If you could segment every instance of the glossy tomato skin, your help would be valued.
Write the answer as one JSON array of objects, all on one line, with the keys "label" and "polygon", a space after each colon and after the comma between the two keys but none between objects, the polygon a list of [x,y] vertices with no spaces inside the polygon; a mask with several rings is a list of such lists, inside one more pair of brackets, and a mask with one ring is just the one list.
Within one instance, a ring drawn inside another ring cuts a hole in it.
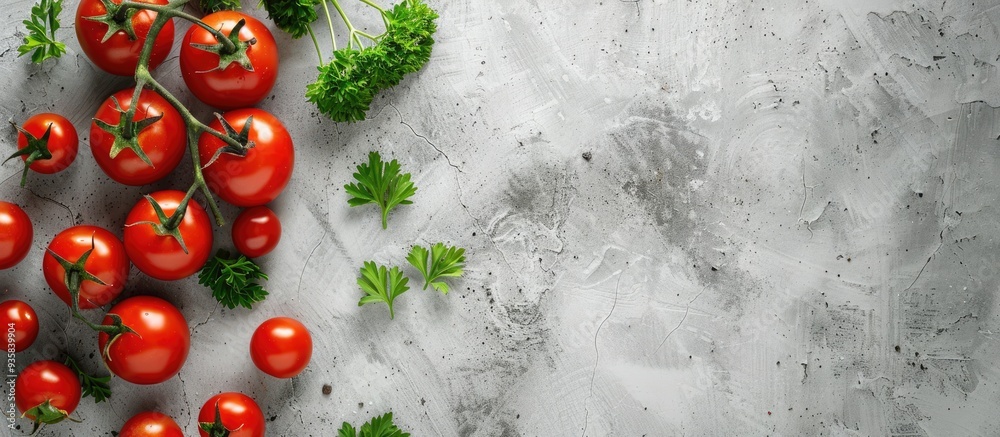
[{"label": "glossy tomato skin", "polygon": [[[186,360],[190,347],[190,337],[186,320],[177,308],[165,300],[149,296],[136,296],[124,300],[111,308],[102,323],[106,325],[113,325],[111,314],[119,315],[124,325],[132,329],[136,333],[125,333],[112,343],[104,360],[110,371],[125,380],[135,384],[147,385],[160,383],[173,377],[180,371]],[[101,332],[98,336],[99,350],[103,351],[109,340],[108,333]]]},{"label": "glossy tomato skin", "polygon": [[[144,198],[138,201],[128,215],[125,222],[124,241],[126,252],[134,265],[145,274],[159,280],[179,280],[198,272],[209,258],[213,242],[213,235],[210,220],[204,209],[193,199],[189,201],[186,212],[179,226],[180,233],[188,250],[187,254],[173,236],[158,236],[151,225],[143,222],[158,222],[158,218],[151,204]],[[177,190],[163,190],[150,195],[160,206],[168,218],[172,215],[184,197],[185,193]]]},{"label": "glossy tomato skin", "polygon": [[[57,408],[64,410],[67,414],[71,414],[78,405],[81,397],[81,385],[76,373],[64,364],[54,361],[44,360],[32,363],[23,369],[15,381],[15,403],[18,409],[23,413],[47,401]],[[25,415],[30,419],[35,420],[34,415]]]},{"label": "glossy tomato skin", "polygon": [[276,317],[263,322],[253,334],[250,345],[250,354],[255,365],[262,371],[277,378],[291,378],[302,372],[309,363],[312,353],[312,340],[309,331],[302,323],[295,319],[287,317]]},{"label": "glossy tomato skin", "polygon": [[229,35],[234,26],[242,19],[247,21],[239,33],[239,40],[243,42],[257,40],[245,50],[254,71],[248,70],[238,63],[232,63],[220,70],[220,58],[218,54],[194,47],[192,44],[211,45],[218,44],[218,40],[210,33],[200,26],[192,26],[185,35],[180,50],[180,67],[184,81],[193,94],[206,104],[224,110],[254,106],[269,95],[277,78],[279,61],[277,45],[271,33],[263,23],[254,18],[236,11],[220,11],[203,17],[203,21],[213,28],[218,29],[225,35]]},{"label": "glossy tomato skin", "polygon": [[0,270],[12,268],[22,261],[30,250],[33,239],[33,226],[28,216],[18,205],[0,200]]},{"label": "glossy tomato skin", "polygon": [[[215,419],[216,404],[219,408],[222,423],[227,430],[234,430],[229,433],[229,437],[265,437],[265,423],[262,411],[253,399],[241,393],[233,392],[226,392],[214,396],[207,401],[200,410],[198,417],[199,423],[213,423]],[[200,437],[210,437],[207,433],[199,427]]]},{"label": "glossy tomato skin", "polygon": [[257,206],[243,210],[233,223],[232,232],[232,240],[239,252],[250,258],[256,258],[270,253],[277,245],[281,236],[281,224],[278,218],[272,210],[265,206]]},{"label": "glossy tomato skin", "polygon": [[86,225],[77,225],[62,231],[52,240],[43,258],[42,268],[46,281],[55,294],[67,305],[71,305],[70,294],[65,284],[66,271],[49,251],[53,252],[71,263],[77,262],[81,256],[93,246],[93,251],[84,265],[84,270],[102,280],[106,285],[91,281],[83,281],[80,288],[79,305],[80,309],[91,309],[100,307],[109,303],[120,295],[127,282],[130,265],[123,243],[111,232],[101,227]]},{"label": "glossy tomato skin", "polygon": [[[22,128],[36,138],[40,140],[51,126],[47,146],[52,158],[35,160],[30,166],[31,170],[43,174],[53,174],[68,168],[76,158],[78,152],[79,138],[75,126],[67,119],[59,114],[49,113],[39,113],[28,118],[22,126]],[[28,145],[28,138],[22,133],[18,133],[18,148],[22,149]],[[26,161],[28,156],[22,154],[22,161]]]},{"label": "glossy tomato skin", "polygon": [[10,352],[9,345],[12,339],[14,348],[12,352],[20,352],[31,346],[37,337],[39,330],[39,326],[36,313],[30,305],[20,300],[8,300],[0,303],[0,327],[6,329],[8,345],[8,352]]},{"label": "glossy tomato skin", "polygon": [[183,431],[180,427],[170,416],[154,411],[145,411],[135,415],[126,422],[121,429],[118,435],[120,437],[184,437]]},{"label": "glossy tomato skin", "polygon": [[[106,72],[121,76],[134,76],[142,48],[157,13],[146,10],[136,11],[132,18],[132,25],[137,39],[133,40],[123,31],[119,31],[106,41],[101,42],[108,30],[108,25],[86,18],[103,16],[108,12],[101,0],[82,0],[77,9],[75,23],[77,38],[83,51],[92,62]],[[169,20],[163,27],[156,37],[148,68],[152,70],[161,64],[171,50],[174,39],[174,27],[173,20]],[[136,0],[145,3],[166,5],[169,0]],[[115,4],[120,4],[123,0],[111,0]]]},{"label": "glossy tomato skin", "polygon": [[[162,118],[138,133],[138,143],[154,166],[147,165],[132,149],[124,149],[114,158],[109,157],[115,137],[101,128],[95,122],[91,125],[90,142],[92,154],[100,167],[109,177],[122,184],[135,186],[148,184],[159,180],[171,173],[182,159],[186,149],[186,129],[182,116],[162,96],[152,90],[145,89],[141,92],[134,120],[138,122],[144,119],[162,115]],[[94,118],[112,125],[118,125],[122,114],[117,108],[113,99],[117,100],[122,110],[126,111],[130,108],[134,88],[128,88],[117,92],[102,103]]]},{"label": "glossy tomato skin", "polygon": [[[254,141],[255,147],[248,150],[245,157],[223,153],[215,162],[205,168],[203,172],[210,189],[227,202],[240,207],[247,207],[263,205],[272,201],[283,191],[291,176],[294,162],[294,151],[291,137],[282,123],[270,113],[256,108],[247,108],[227,112],[222,116],[239,133],[249,117],[253,118],[248,140]],[[203,164],[208,163],[217,150],[226,144],[210,134],[203,134],[199,141],[199,153]],[[211,128],[222,131],[222,124],[217,119],[210,124]]]}]

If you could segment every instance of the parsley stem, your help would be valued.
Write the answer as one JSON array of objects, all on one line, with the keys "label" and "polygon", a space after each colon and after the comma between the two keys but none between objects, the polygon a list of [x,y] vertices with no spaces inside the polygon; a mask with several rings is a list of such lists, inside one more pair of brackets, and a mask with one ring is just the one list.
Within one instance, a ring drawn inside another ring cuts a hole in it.
[{"label": "parsley stem", "polygon": [[386,28],[390,27],[390,24],[386,16],[386,10],[378,5],[374,3],[370,0],[359,0],[363,3],[379,11],[381,17]]},{"label": "parsley stem", "polygon": [[352,24],[344,11],[340,5],[338,0],[331,0],[332,3],[343,21],[348,28],[349,34],[349,38],[348,45],[350,46],[353,44],[352,41],[356,42],[359,49],[363,48],[360,40],[356,34],[357,30]]},{"label": "parsley stem", "polygon": [[337,43],[333,25],[331,15],[326,1],[322,2],[331,36],[331,39],[334,51],[337,51]]},{"label": "parsley stem", "polygon": [[322,65],[324,64],[323,54],[321,50],[317,39],[311,27],[307,27],[308,33],[313,42],[319,58],[319,64]]}]

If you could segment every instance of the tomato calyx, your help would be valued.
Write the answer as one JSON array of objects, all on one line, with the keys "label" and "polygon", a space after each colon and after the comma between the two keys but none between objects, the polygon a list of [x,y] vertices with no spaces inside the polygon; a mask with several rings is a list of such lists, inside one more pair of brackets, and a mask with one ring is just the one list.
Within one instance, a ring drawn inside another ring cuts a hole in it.
[{"label": "tomato calyx", "polygon": [[185,254],[189,253],[180,230],[180,226],[187,210],[189,201],[200,184],[196,182],[197,183],[193,184],[172,214],[168,217],[157,201],[151,195],[144,195],[144,197],[153,209],[157,217],[157,222],[149,221],[139,221],[124,225],[128,227],[139,225],[148,225],[152,227],[156,235],[161,237],[166,236],[172,237],[178,243]]},{"label": "tomato calyx", "polygon": [[78,258],[76,262],[70,262],[49,248],[47,251],[65,271],[64,283],[71,297],[71,307],[75,317],[79,312],[79,297],[80,291],[83,281],[91,281],[103,286],[109,285],[99,278],[86,271],[85,264],[95,248],[95,240],[93,234],[91,237],[91,247]]},{"label": "tomato calyx", "polygon": [[229,433],[238,431],[242,426],[232,430],[227,429],[222,422],[221,417],[221,413],[218,400],[215,405],[215,409],[214,422],[199,422],[199,428],[207,433],[209,437],[227,437],[231,434]]},{"label": "tomato calyx", "polygon": [[[240,19],[225,37],[228,41],[220,41],[215,44],[210,44],[190,43],[191,47],[211,53],[215,54],[219,56],[219,64],[217,67],[203,71],[198,71],[198,73],[204,73],[224,70],[234,63],[238,64],[247,71],[253,72],[254,68],[247,54],[249,47],[257,43],[256,38],[252,38],[246,41],[239,40],[239,34],[241,30],[246,24],[246,19]],[[216,35],[217,41],[220,35]]]},{"label": "tomato calyx", "polygon": [[66,419],[79,423],[81,420],[71,418],[66,410],[60,409],[52,405],[49,399],[24,412],[20,417],[34,416],[34,426],[32,430],[32,434],[36,433],[43,424],[53,424],[58,423]]},{"label": "tomato calyx", "polygon": [[135,120],[134,112],[128,111],[122,109],[118,100],[113,95],[111,98],[116,110],[121,114],[120,118],[117,124],[113,125],[95,117],[93,121],[99,128],[112,135],[114,139],[110,152],[110,157],[113,159],[117,157],[119,153],[126,149],[132,150],[143,162],[152,167],[154,166],[138,142],[140,132],[162,119],[162,114],[140,120]]},{"label": "tomato calyx", "polygon": [[249,116],[240,132],[236,132],[232,125],[224,118],[222,114],[214,113],[224,130],[227,136],[234,140],[241,146],[226,145],[217,149],[211,158],[202,168],[206,168],[213,163],[224,153],[241,157],[245,157],[250,149],[255,148],[255,143],[249,139],[249,135],[253,121],[253,115]]},{"label": "tomato calyx", "polygon": [[23,128],[11,122],[11,123],[27,140],[27,145],[12,154],[3,161],[3,164],[16,157],[27,156],[24,167],[20,184],[21,188],[25,186],[29,168],[35,161],[40,160],[51,159],[52,155],[48,148],[48,143],[53,123],[49,123],[43,135],[39,139]]},{"label": "tomato calyx", "polygon": [[108,30],[102,39],[102,43],[106,42],[113,36],[119,32],[124,32],[132,42],[138,39],[131,21],[133,16],[137,12],[137,8],[116,4],[111,0],[100,0],[107,12],[104,15],[84,17],[84,19],[97,22],[102,23],[108,26]]},{"label": "tomato calyx", "polygon": [[141,338],[141,335],[123,323],[122,319],[118,314],[109,313],[105,316],[111,319],[111,325],[104,324],[96,326],[95,330],[105,333],[109,336],[109,339],[102,350],[102,357],[107,361],[111,361],[110,349],[113,344],[126,333],[131,333]]}]

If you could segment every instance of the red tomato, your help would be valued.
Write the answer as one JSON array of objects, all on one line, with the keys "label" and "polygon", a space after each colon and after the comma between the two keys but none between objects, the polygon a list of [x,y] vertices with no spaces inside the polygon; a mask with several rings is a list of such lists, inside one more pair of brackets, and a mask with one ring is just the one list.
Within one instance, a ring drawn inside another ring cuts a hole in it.
[{"label": "red tomato", "polygon": [[25,258],[31,247],[33,236],[33,226],[27,214],[17,205],[0,200],[0,270],[12,268]]},{"label": "red tomato", "polygon": [[39,329],[39,326],[36,314],[30,305],[20,300],[8,300],[0,303],[0,327],[5,328],[7,333],[7,352],[20,352],[31,346],[37,337]]},{"label": "red tomato", "polygon": [[261,371],[278,378],[291,378],[302,372],[309,363],[312,353],[312,340],[309,331],[302,323],[295,319],[286,317],[276,317],[263,322],[253,334],[250,345],[250,354],[254,363]]},{"label": "red tomato", "polygon": [[265,423],[262,411],[253,399],[241,393],[231,392],[225,392],[212,397],[203,405],[198,416],[200,437],[206,437],[224,434],[209,434],[203,427],[214,425],[216,409],[219,409],[222,425],[225,429],[229,430],[228,437],[265,437]]},{"label": "red tomato", "polygon": [[[151,277],[162,280],[176,280],[185,278],[199,271],[209,258],[213,242],[213,235],[210,220],[204,209],[193,199],[189,201],[185,214],[178,227],[180,233],[187,249],[187,254],[176,239],[169,235],[157,235],[152,225],[142,222],[151,222],[158,223],[158,218],[151,204],[145,199],[141,199],[132,209],[126,218],[124,236],[125,249],[133,264],[141,271]],[[150,195],[160,206],[167,217],[171,216],[184,198],[185,193],[177,190],[164,190]]]},{"label": "red tomato", "polygon": [[[102,0],[82,0],[77,9],[75,23],[77,38],[82,49],[89,59],[100,68],[109,73],[122,76],[130,76],[134,75],[144,43],[157,13],[146,10],[137,10],[132,14],[131,26],[137,39],[131,39],[124,29],[127,23],[120,23],[121,28],[108,39],[103,41],[110,25],[93,20],[109,14]],[[149,70],[153,69],[163,61],[171,50],[174,38],[174,22],[170,19],[156,36],[149,63]],[[169,0],[136,0],[145,3],[166,5]],[[110,0],[117,6],[123,0]]]},{"label": "red tomato", "polygon": [[[240,20],[245,20],[245,25],[238,31],[237,53],[227,55],[191,45],[212,46],[221,45],[215,36],[200,26],[192,26],[185,35],[180,51],[180,67],[184,81],[193,94],[208,105],[225,110],[254,106],[270,94],[278,74],[278,51],[276,42],[267,27],[257,19],[236,11],[220,11],[201,18],[206,24],[228,36]],[[245,54],[248,67],[231,58]],[[247,42],[255,40],[252,44]]]},{"label": "red tomato", "polygon": [[66,271],[49,250],[70,263],[76,263],[85,252],[93,249],[84,266],[84,270],[100,279],[105,285],[92,281],[82,280],[79,292],[79,308],[84,309],[91,309],[100,307],[109,303],[120,295],[126,284],[130,268],[130,264],[121,240],[109,231],[97,226],[79,225],[67,229],[59,233],[49,245],[42,263],[42,268],[46,281],[55,294],[67,304],[71,306],[71,296],[66,284]]},{"label": "red tomato", "polygon": [[126,422],[117,436],[121,437],[184,437],[183,431],[179,426],[170,416],[154,411],[145,411],[135,415]]},{"label": "red tomato", "polygon": [[239,252],[248,257],[253,258],[263,256],[271,252],[279,242],[281,235],[281,224],[278,218],[272,210],[265,206],[255,206],[247,209],[240,213],[233,224],[232,233],[232,239]]},{"label": "red tomato", "polygon": [[[150,160],[152,166],[143,161],[133,149],[122,149],[116,157],[110,157],[115,136],[101,128],[96,122],[91,125],[90,142],[93,155],[98,164],[107,175],[119,183],[136,186],[148,184],[161,179],[171,173],[183,157],[186,149],[186,128],[182,117],[171,104],[155,91],[144,89],[141,93],[133,122],[162,115],[160,119],[136,133],[138,145]],[[122,111],[127,111],[130,107],[134,88],[128,88],[118,92],[104,101],[94,117],[111,125],[118,125],[121,119]],[[116,106],[113,99],[116,99],[121,111]]]},{"label": "red tomato", "polygon": [[[46,360],[34,362],[23,369],[16,379],[14,388],[15,403],[24,416],[32,420],[38,420],[43,423],[56,423],[64,419],[76,409],[81,397],[81,386],[80,381],[76,373],[64,364],[53,361]],[[58,411],[39,411],[34,409],[47,401]]]},{"label": "red tomato", "polygon": [[[131,383],[147,385],[160,383],[173,377],[180,371],[186,360],[190,347],[190,337],[186,320],[177,308],[165,300],[149,296],[136,296],[124,300],[111,308],[103,321],[103,325],[113,325],[111,314],[119,316],[124,325],[132,329],[134,333],[126,332],[112,342],[105,355],[102,351],[104,362],[112,373]],[[110,336],[102,331],[98,336],[99,350],[104,351]]]},{"label": "red tomato", "polygon": [[[52,113],[40,113],[27,118],[18,135],[18,148],[23,149],[29,145],[29,140],[24,131],[40,141],[48,130],[49,136],[45,145],[50,158],[34,160],[29,168],[37,173],[46,174],[54,174],[67,168],[76,159],[79,141],[77,131],[73,124],[63,116]],[[22,160],[26,162],[30,155],[21,155]]]},{"label": "red tomato", "polygon": [[[275,199],[283,191],[293,173],[294,153],[292,140],[283,124],[270,113],[256,108],[250,108],[231,111],[224,114],[224,118],[239,133],[250,116],[254,117],[248,138],[256,144],[242,157],[226,153],[221,154],[216,161],[204,168],[203,173],[210,189],[226,201],[236,206],[245,207],[263,205]],[[207,164],[218,149],[227,145],[215,136],[205,133],[199,139],[199,152],[202,164]],[[208,126],[219,131],[223,130],[221,123],[217,119]]]}]

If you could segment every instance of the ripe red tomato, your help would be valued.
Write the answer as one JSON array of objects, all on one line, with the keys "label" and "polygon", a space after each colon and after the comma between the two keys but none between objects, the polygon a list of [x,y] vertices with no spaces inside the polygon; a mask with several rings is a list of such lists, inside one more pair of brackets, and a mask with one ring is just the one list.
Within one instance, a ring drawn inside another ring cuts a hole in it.
[{"label": "ripe red tomato", "polygon": [[[74,411],[81,399],[81,385],[77,374],[64,364],[54,361],[44,360],[32,363],[22,370],[15,381],[14,392],[16,406],[27,418],[44,423],[56,423],[64,419]],[[43,405],[47,400],[53,408],[46,411]]]},{"label": "ripe red tomato", "polygon": [[[238,22],[242,19],[246,23],[238,32],[238,51],[223,60],[219,53],[191,45],[212,46],[221,45],[216,37],[200,26],[192,26],[185,35],[180,51],[180,67],[184,81],[195,96],[210,106],[225,110],[254,106],[268,96],[277,78],[279,61],[277,45],[271,33],[263,23],[253,17],[234,11],[220,11],[201,18],[206,24],[228,36]],[[231,57],[244,53],[250,69]]]},{"label": "ripe red tomato", "polygon": [[309,363],[312,353],[312,340],[309,331],[302,323],[295,319],[287,317],[276,317],[263,322],[253,334],[250,345],[250,354],[254,363],[261,371],[278,378],[291,378],[302,372]]},{"label": "ripe red tomato", "polygon": [[[213,242],[213,235],[210,220],[204,209],[193,198],[189,201],[185,214],[178,227],[180,233],[187,249],[187,254],[176,239],[169,235],[157,235],[152,225],[143,222],[158,223],[158,218],[152,205],[145,199],[141,199],[131,210],[125,221],[124,241],[126,251],[133,264],[141,271],[151,277],[162,280],[176,280],[185,278],[199,271],[209,258]],[[167,217],[171,216],[184,198],[185,193],[177,190],[163,190],[150,195],[160,206]]]},{"label": "ripe red tomato", "polygon": [[220,413],[222,427],[229,431],[228,437],[265,437],[265,423],[262,411],[253,399],[241,393],[233,392],[225,392],[212,397],[204,404],[198,415],[200,437],[206,437],[224,434],[211,434],[205,431],[205,427],[214,425],[216,409],[217,407]]},{"label": "ripe red tomato", "polygon": [[[146,164],[133,149],[123,149],[112,159],[111,154],[115,139],[113,134],[104,130],[95,122],[91,124],[90,142],[93,155],[98,164],[107,175],[119,183],[135,186],[148,184],[161,179],[171,173],[183,157],[186,149],[186,128],[182,117],[171,104],[155,91],[144,89],[141,93],[133,122],[162,115],[160,119],[136,133],[138,144],[153,165]],[[134,88],[129,88],[117,92],[102,103],[94,118],[115,126],[120,123],[122,112],[130,108]],[[114,100],[120,105],[120,112]]]},{"label": "ripe red tomato", "polygon": [[[109,14],[102,0],[82,0],[77,9],[75,23],[77,38],[82,49],[89,59],[100,68],[109,73],[122,76],[133,76],[137,67],[141,51],[152,24],[158,13],[146,10],[133,10],[130,27],[134,30],[135,39],[131,39],[124,28],[129,25],[123,21],[117,25],[122,27],[104,42],[104,38],[109,29],[109,24],[93,20]],[[156,36],[149,63],[150,70],[161,64],[172,48],[174,37],[174,23],[170,19]],[[136,0],[145,3],[166,5],[169,0]],[[122,0],[110,0],[116,5],[121,4]]]},{"label": "ripe red tomato", "polygon": [[[105,355],[102,351],[102,358],[112,373],[131,383],[147,385],[160,383],[173,377],[180,371],[186,360],[190,347],[190,337],[186,320],[177,308],[165,300],[149,296],[136,296],[124,300],[111,308],[103,321],[103,325],[113,325],[111,314],[119,316],[124,325],[132,329],[134,333],[126,332],[112,342]],[[98,336],[99,350],[104,351],[110,336],[102,331]]]},{"label": "ripe red tomato", "polygon": [[155,411],[145,411],[135,415],[126,422],[117,436],[121,437],[184,437],[183,432],[179,425],[169,416]]},{"label": "ripe red tomato", "polygon": [[7,332],[7,352],[20,352],[31,346],[37,337],[39,329],[39,326],[36,314],[30,305],[20,300],[8,300],[0,303],[0,327],[5,328]]},{"label": "ripe red tomato", "polygon": [[29,217],[18,205],[0,200],[0,270],[12,268],[23,260],[31,248],[33,237],[33,227]]},{"label": "ripe red tomato", "polygon": [[233,224],[232,233],[232,239],[239,252],[248,257],[253,258],[263,256],[271,252],[279,242],[281,235],[281,224],[278,218],[272,210],[265,206],[255,206],[241,212]]},{"label": "ripe red tomato", "polygon": [[[39,113],[28,118],[22,126],[18,136],[18,149],[23,149],[29,145],[29,140],[24,131],[40,141],[48,130],[49,136],[45,146],[50,158],[34,160],[29,167],[33,171],[43,174],[54,174],[67,168],[76,159],[79,140],[76,128],[69,120],[59,114],[49,113]],[[21,155],[22,161],[27,161],[30,154]]]},{"label": "ripe red tomato", "polygon": [[93,249],[84,266],[84,270],[100,279],[105,285],[86,280],[82,281],[79,292],[79,308],[84,309],[91,309],[100,307],[109,303],[120,295],[127,282],[130,266],[124,246],[117,236],[100,227],[87,225],[77,225],[58,233],[50,244],[43,258],[42,268],[46,281],[55,294],[67,304],[71,306],[71,296],[66,284],[66,271],[50,251],[71,263],[76,263],[85,252]]},{"label": "ripe red tomato", "polygon": [[[236,206],[245,207],[263,205],[275,199],[283,190],[291,177],[294,161],[294,151],[291,137],[282,123],[270,113],[256,108],[247,108],[227,112],[222,116],[238,133],[242,130],[249,117],[253,117],[248,139],[254,142],[255,146],[247,151],[246,156],[242,157],[226,153],[221,154],[216,161],[204,168],[203,173],[210,189],[226,201]],[[199,139],[199,152],[203,165],[209,162],[217,150],[227,145],[212,135],[205,133]],[[217,119],[208,126],[219,131],[223,130],[221,123]]]}]

